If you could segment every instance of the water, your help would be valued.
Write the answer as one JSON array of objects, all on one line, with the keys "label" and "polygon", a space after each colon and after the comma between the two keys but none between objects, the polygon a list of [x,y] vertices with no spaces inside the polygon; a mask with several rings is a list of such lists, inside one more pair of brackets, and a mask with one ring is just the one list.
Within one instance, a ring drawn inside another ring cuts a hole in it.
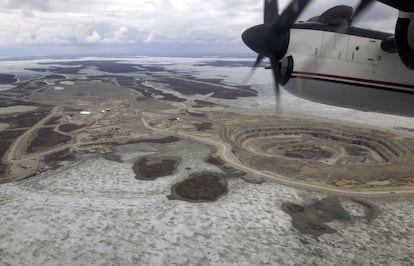
[{"label": "water", "polygon": [[27,112],[32,111],[38,108],[35,106],[17,105],[16,106],[2,107],[0,107],[0,114],[9,114],[23,112]]},{"label": "water", "polygon": [[[98,261],[114,264],[131,265],[159,265],[163,264],[192,265],[333,265],[339,261],[341,265],[360,265],[379,264],[412,265],[414,245],[412,238],[414,234],[414,224],[411,218],[414,209],[413,200],[395,200],[379,199],[371,200],[379,207],[380,213],[377,219],[367,223],[361,206],[347,199],[340,199],[343,206],[351,215],[351,221],[336,221],[328,223],[337,233],[323,235],[317,239],[293,229],[290,216],[279,208],[285,202],[307,205],[318,199],[323,199],[324,195],[284,186],[269,182],[260,185],[250,184],[236,178],[228,179],[229,193],[215,202],[197,204],[167,199],[172,185],[183,180],[191,173],[205,170],[217,172],[222,170],[203,161],[210,153],[212,148],[204,144],[188,140],[163,145],[147,143],[120,146],[115,151],[121,155],[124,162],[108,161],[97,155],[87,155],[81,160],[56,171],[52,171],[17,183],[0,185],[0,234],[2,238],[0,245],[2,262],[14,264],[33,264],[42,265],[58,261],[62,264],[94,264]],[[132,168],[133,162],[141,156],[159,157],[168,154],[182,158],[176,174],[151,181],[136,180]]]},{"label": "water", "polygon": [[[414,261],[413,223],[411,216],[414,211],[413,201],[409,199],[370,199],[379,209],[378,218],[369,223],[364,220],[362,208],[348,199],[341,199],[343,206],[351,215],[351,222],[334,221],[328,224],[339,233],[324,235],[317,239],[294,230],[289,216],[280,209],[281,203],[288,202],[305,205],[312,203],[316,199],[322,199],[325,195],[284,186],[269,182],[259,185],[250,184],[236,178],[229,180],[229,193],[216,202],[196,204],[167,200],[171,185],[184,179],[191,173],[202,170],[222,171],[216,167],[205,163],[203,159],[211,153],[212,147],[189,140],[168,144],[137,144],[118,147],[116,151],[123,162],[107,161],[97,155],[83,157],[78,161],[67,166],[20,182],[0,185],[0,234],[2,238],[0,245],[1,262],[15,264],[53,264],[58,261],[63,264],[95,264],[99,262],[142,265],[154,264],[249,265],[265,264],[278,265],[333,265],[339,263],[345,265],[389,264],[400,265],[412,265]],[[374,113],[369,113],[319,104],[300,99],[282,91],[281,111],[309,114],[388,128],[399,126],[414,129],[414,119]],[[249,71],[249,67],[219,67],[194,65],[201,62],[218,60],[209,58],[118,58],[124,62],[157,65],[199,78],[221,78],[227,83],[238,85]],[[174,175],[148,182],[136,180],[132,169],[133,161],[142,156],[164,156],[171,153],[181,158],[179,169]],[[210,100],[232,106],[253,109],[273,110],[275,101],[271,73],[263,69],[257,69],[250,82],[258,92],[258,97],[224,100],[210,98]],[[53,59],[25,61],[0,61],[0,73],[17,74],[20,82],[50,74],[23,70],[27,67],[46,67],[39,62],[58,61]],[[84,74],[93,75],[109,74],[93,68],[87,68],[79,75],[64,75],[70,78],[83,78]],[[15,106],[5,110],[18,110],[23,107]],[[85,60],[95,60],[100,58],[85,58]],[[141,74],[136,74],[140,78],[146,78]],[[162,74],[172,75],[168,71]]]},{"label": "water", "polygon": [[[176,71],[180,75],[189,74],[197,78],[210,79],[210,78],[221,79],[226,83],[236,85],[241,85],[250,68],[245,66],[236,67],[220,66],[200,65],[200,63],[210,63],[216,61],[243,62],[247,59],[233,58],[187,58],[165,57],[144,57],[122,58],[107,58],[85,57],[86,58],[74,59],[72,61],[93,60],[116,60],[128,64],[143,64],[163,67],[169,71]],[[376,113],[359,111],[351,109],[332,106],[316,103],[299,98],[288,93],[282,89],[279,110],[283,112],[312,115],[368,125],[389,128],[399,127],[414,128],[414,118],[405,117]],[[209,100],[230,106],[240,107],[250,109],[275,110],[276,99],[274,94],[273,81],[270,71],[262,68],[257,68],[249,83],[254,89],[258,91],[258,97],[241,98],[236,100],[227,100],[210,98]],[[49,66],[69,67],[57,63],[68,61],[68,59],[37,59],[39,60],[17,61],[0,61],[0,73],[11,74],[16,74],[20,82],[54,73],[38,73],[24,69],[29,67],[34,68],[43,68]],[[93,67],[89,67],[79,72],[82,74],[64,74],[68,78],[84,78],[85,75],[99,75],[112,74],[100,71]],[[141,79],[145,79],[142,73],[125,73],[124,76],[135,76]],[[53,62],[56,64],[46,65],[39,65],[39,63],[46,63]],[[173,75],[169,72],[164,72],[165,75]],[[253,65],[253,59],[251,61]]]}]

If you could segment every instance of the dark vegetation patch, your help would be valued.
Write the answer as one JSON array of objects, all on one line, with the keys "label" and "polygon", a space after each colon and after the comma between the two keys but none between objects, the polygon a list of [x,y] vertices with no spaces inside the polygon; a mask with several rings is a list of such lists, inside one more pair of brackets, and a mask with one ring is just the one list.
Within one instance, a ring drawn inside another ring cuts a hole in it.
[{"label": "dark vegetation patch", "polygon": [[190,177],[183,181],[175,184],[171,187],[171,195],[168,196],[169,199],[177,199],[185,201],[194,202],[206,202],[215,201],[224,195],[228,193],[227,183],[221,178],[215,174],[207,172],[197,173],[190,175]]},{"label": "dark vegetation patch", "polygon": [[221,158],[216,156],[210,155],[206,160],[206,162],[212,164],[216,166],[222,167],[225,163]]},{"label": "dark vegetation patch", "polygon": [[71,161],[76,159],[76,155],[73,152],[72,153],[68,147],[67,149],[60,151],[50,155],[45,156],[44,159],[44,160],[46,164],[49,168],[55,169],[59,167],[59,162],[64,161]]},{"label": "dark vegetation patch", "polygon": [[[108,147],[112,147],[118,145],[120,145],[120,143],[116,141],[103,141],[98,143],[100,144],[98,145],[103,145]],[[91,145],[89,144],[80,144],[80,147],[88,147]],[[90,139],[93,141],[97,141],[99,139],[95,138]]]},{"label": "dark vegetation patch", "polygon": [[208,122],[203,122],[201,123],[194,123],[193,126],[195,126],[197,131],[204,131],[212,129],[212,123]]},{"label": "dark vegetation patch", "polygon": [[143,96],[138,96],[137,98],[136,96],[136,101],[140,102],[138,101],[144,101],[148,99],[147,97]]},{"label": "dark vegetation patch", "polygon": [[246,182],[252,184],[261,184],[265,183],[265,180],[260,177],[248,175],[247,173],[236,170],[232,167],[229,165],[216,154],[211,154],[204,162],[209,163],[216,166],[220,168],[225,172],[224,176],[227,178],[231,178],[233,177],[240,178]]},{"label": "dark vegetation patch", "polygon": [[68,123],[69,124],[64,124],[59,126],[59,130],[66,133],[74,131],[79,129],[83,127],[85,125],[79,125]]},{"label": "dark vegetation patch", "polygon": [[130,87],[131,87],[135,89],[135,86],[137,86],[138,82],[134,77],[120,76],[116,76],[116,79],[119,85],[120,84],[121,86]]},{"label": "dark vegetation patch", "polygon": [[194,100],[195,104],[191,106],[194,108],[198,108],[209,107],[217,106],[217,104],[206,101],[200,100]]},{"label": "dark vegetation patch", "polygon": [[292,219],[292,223],[293,227],[300,231],[301,233],[306,234],[310,234],[316,237],[318,237],[326,233],[334,233],[337,231],[325,224],[325,222],[329,222],[324,215],[319,213],[315,209],[308,206],[303,206],[292,203],[283,203],[281,206],[282,210],[289,214]]},{"label": "dark vegetation patch", "polygon": [[166,93],[160,90],[155,89],[146,85],[132,77],[127,77],[121,76],[123,77],[117,77],[117,82],[122,86],[129,87],[139,92],[145,96],[145,97],[152,98],[156,98],[160,100],[164,100],[174,102],[183,102],[187,100],[182,98],[181,98],[169,93]]},{"label": "dark vegetation patch", "polygon": [[74,107],[64,107],[64,110],[67,112],[78,112],[83,111],[83,109]]},{"label": "dark vegetation patch", "polygon": [[53,75],[48,75],[43,77],[43,79],[66,79],[66,77],[62,75],[61,75],[51,74]]},{"label": "dark vegetation patch", "polygon": [[257,96],[257,91],[253,90],[248,86],[233,86],[233,89],[223,87],[223,84],[213,83],[211,79],[207,81],[211,84],[201,83],[197,81],[205,81],[203,80],[195,80],[193,81],[189,80],[185,80],[177,78],[167,78],[160,80],[167,84],[173,89],[183,94],[187,95],[202,94],[204,95],[212,93],[212,97],[226,99],[236,99],[239,97],[250,97]]},{"label": "dark vegetation patch", "polygon": [[53,128],[42,128],[37,132],[36,136],[32,141],[29,148],[28,147],[28,152],[32,153],[41,151],[46,150],[49,148],[60,144],[64,144],[71,140],[71,137],[66,136],[53,131]]},{"label": "dark vegetation patch", "polygon": [[33,91],[34,91],[45,88],[48,86],[47,83],[46,83],[42,81],[37,81],[31,82],[33,81],[27,81],[29,82],[17,83],[17,85],[15,87],[8,91],[13,92],[13,97],[22,96],[31,96]]},{"label": "dark vegetation patch", "polygon": [[[225,172],[228,173],[234,173],[234,168],[226,164],[225,161],[220,158],[219,155],[215,154],[211,154],[205,161],[206,162],[219,167],[220,168]],[[242,175],[239,171],[238,174],[242,176],[243,174]]]},{"label": "dark vegetation patch", "polygon": [[350,215],[341,205],[338,199],[332,197],[328,197],[321,200],[318,200],[314,202],[313,206],[318,210],[328,217],[329,220],[351,220],[351,216]]},{"label": "dark vegetation patch", "polygon": [[[185,95],[204,94],[214,93],[212,97],[228,99],[235,99],[239,97],[246,97],[257,96],[257,92],[248,86],[233,86],[232,89],[223,87],[222,80],[216,79],[210,79],[206,80],[200,79],[194,79],[194,81],[168,77],[160,77],[156,76],[157,80],[169,85],[173,89]],[[138,91],[147,97],[155,98],[157,96],[161,96],[163,100],[178,102],[182,102],[186,100],[173,95],[147,86],[133,77],[119,76],[114,76],[119,84],[122,86],[130,87]],[[128,68],[132,68],[134,72],[143,71],[150,73],[162,71],[167,71],[163,68],[143,65],[125,65],[113,62],[111,64],[117,64]],[[120,72],[110,72],[113,73],[127,73],[130,71],[122,71]],[[198,81],[208,82],[209,84],[201,83]],[[85,62],[76,62],[80,64]]]},{"label": "dark vegetation patch", "polygon": [[13,97],[23,97],[32,96],[34,90],[35,91],[40,92],[45,90],[47,88],[48,84],[44,82],[38,81],[36,82],[30,82],[22,83],[18,83],[17,86],[10,90],[9,91],[13,92]]},{"label": "dark vegetation patch", "polygon": [[22,128],[31,127],[34,125],[46,116],[48,115],[51,109],[50,107],[44,107],[34,111],[23,113],[18,113],[10,115],[11,114],[5,115],[0,115],[0,123],[8,123],[9,125],[9,129]]},{"label": "dark vegetation patch", "polygon": [[1,162],[0,163],[0,182],[1,184],[1,179],[5,178],[5,174],[7,169],[7,165],[6,165]]},{"label": "dark vegetation patch", "polygon": [[[111,73],[130,73],[143,71],[150,72],[148,73],[154,72],[165,71],[164,67],[147,65],[137,64],[132,64],[124,63],[116,61],[107,61],[87,60],[85,61],[78,61],[56,62],[52,62],[38,63],[41,65],[46,65],[57,64],[65,66],[82,66],[79,68],[84,69],[90,67],[96,67],[100,71]],[[77,67],[72,67],[75,68]],[[50,72],[50,67],[49,70]]]},{"label": "dark vegetation patch", "polygon": [[283,203],[281,207],[283,211],[284,211],[290,215],[292,219],[292,226],[304,234],[310,234],[316,237],[326,233],[334,233],[337,231],[325,224],[334,220],[348,221],[351,220],[350,214],[342,207],[340,201],[336,198],[328,197],[321,200],[317,200],[312,204],[303,206],[292,203]]},{"label": "dark vegetation patch", "polygon": [[173,174],[175,171],[178,163],[177,160],[169,158],[143,158],[135,162],[132,169],[136,175],[136,178],[142,180],[154,180],[160,177],[167,176]]},{"label": "dark vegetation patch", "polygon": [[168,137],[160,138],[146,139],[136,140],[132,140],[127,142],[126,144],[130,144],[145,143],[155,143],[164,144],[176,142],[181,140],[180,138],[173,136],[166,136]]},{"label": "dark vegetation patch", "polygon": [[57,116],[52,118],[45,124],[48,125],[54,125],[58,124],[60,119],[61,119],[61,116]]},{"label": "dark vegetation patch", "polygon": [[38,104],[32,102],[24,101],[16,99],[0,99],[0,107],[9,107],[18,105],[22,105],[35,106]]},{"label": "dark vegetation patch", "polygon": [[0,159],[4,156],[6,152],[9,148],[11,143],[16,139],[22,134],[24,133],[24,130],[17,130],[13,131],[7,130],[3,130],[5,131],[0,131],[0,140],[1,138],[0,145]]},{"label": "dark vegetation patch", "polygon": [[15,75],[5,74],[0,74],[0,84],[8,84],[12,83],[17,82],[17,79]]}]

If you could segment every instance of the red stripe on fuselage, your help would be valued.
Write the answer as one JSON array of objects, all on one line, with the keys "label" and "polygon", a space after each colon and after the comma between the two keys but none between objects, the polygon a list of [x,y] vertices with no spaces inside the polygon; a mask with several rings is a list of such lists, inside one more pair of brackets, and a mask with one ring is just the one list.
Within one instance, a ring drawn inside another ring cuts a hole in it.
[{"label": "red stripe on fuselage", "polygon": [[381,81],[365,79],[350,77],[333,75],[329,74],[316,73],[308,72],[295,71],[291,74],[296,75],[304,75],[316,78],[328,78],[338,80],[343,80],[355,83],[356,82],[369,84],[374,85],[378,85],[388,87],[390,86],[395,87],[407,89],[414,89],[414,85],[412,84],[406,84],[390,82]]}]

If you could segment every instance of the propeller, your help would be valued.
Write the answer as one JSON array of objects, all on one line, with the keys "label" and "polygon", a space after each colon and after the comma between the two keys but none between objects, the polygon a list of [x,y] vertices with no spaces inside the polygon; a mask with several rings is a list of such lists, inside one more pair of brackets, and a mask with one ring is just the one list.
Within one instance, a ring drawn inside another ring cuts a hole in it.
[{"label": "propeller", "polygon": [[292,0],[280,15],[278,11],[278,0],[264,0],[264,23],[247,29],[242,35],[242,39],[247,46],[258,54],[253,67],[248,77],[252,75],[254,71],[260,64],[262,60],[267,56],[270,60],[274,81],[274,86],[277,104],[279,107],[279,101],[281,73],[281,65],[280,61],[286,54],[288,48],[290,36],[290,29],[294,23],[311,0]]},{"label": "propeller", "polygon": [[[271,66],[274,79],[274,87],[276,98],[276,106],[279,107],[280,85],[284,85],[287,79],[282,79],[281,74],[281,61],[285,56],[289,45],[290,37],[290,30],[294,23],[312,0],[292,0],[279,16],[278,9],[278,0],[264,0],[264,23],[259,25],[254,26],[246,30],[242,35],[242,39],[247,46],[258,54],[255,62],[245,81],[249,79],[265,57],[270,59]],[[359,17],[375,0],[360,0],[353,14],[352,19]],[[336,26],[336,32],[341,33],[345,33],[349,26],[349,21],[344,21]],[[378,0],[382,2],[399,2],[396,0]]]},{"label": "propeller", "polygon": [[364,12],[369,6],[375,2],[375,0],[361,0],[356,8],[354,13],[353,14],[353,19],[354,19]]}]

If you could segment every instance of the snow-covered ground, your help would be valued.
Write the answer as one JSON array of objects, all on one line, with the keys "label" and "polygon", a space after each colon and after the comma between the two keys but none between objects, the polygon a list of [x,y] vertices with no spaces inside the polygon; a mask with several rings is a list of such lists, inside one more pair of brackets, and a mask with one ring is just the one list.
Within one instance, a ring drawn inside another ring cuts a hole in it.
[{"label": "snow-covered ground", "polygon": [[[413,199],[370,199],[379,209],[379,217],[370,223],[365,221],[362,207],[349,199],[341,199],[342,204],[352,216],[351,221],[327,223],[338,233],[323,235],[317,239],[301,233],[292,227],[290,216],[281,210],[281,203],[309,204],[314,200],[327,196],[271,183],[255,185],[234,178],[228,180],[229,194],[212,203],[191,203],[167,199],[172,185],[184,179],[192,173],[205,170],[219,172],[218,168],[203,161],[213,149],[203,144],[187,140],[166,144],[144,144],[123,146],[116,149],[124,163],[108,161],[97,155],[83,156],[80,160],[65,167],[20,182],[0,185],[0,265],[89,265],[93,264],[120,265],[367,265],[414,265],[414,204]],[[390,128],[397,126],[414,128],[414,119],[362,112],[308,102],[282,92],[283,99],[281,109],[286,112],[300,112]],[[222,78],[228,83],[239,84],[250,70],[246,67],[196,66],[201,61],[213,61],[217,59],[173,58],[135,58],[122,60],[134,63],[161,64],[170,70],[192,74],[199,78]],[[141,156],[163,156],[179,157],[180,165],[174,175],[151,181],[136,180],[132,168],[133,162]],[[215,101],[246,108],[275,108],[271,74],[267,71],[258,68],[251,81],[260,96],[232,101]],[[37,63],[57,60],[43,59],[28,61],[0,61],[0,73],[16,74],[20,82],[42,77],[46,74],[23,69],[29,67],[40,67]],[[97,75],[106,74],[93,68],[83,69],[81,75],[64,75],[70,78],[81,78],[84,74]],[[83,58],[82,60],[103,58]]]},{"label": "snow-covered ground", "polygon": [[[284,202],[306,204],[325,196],[267,182],[259,185],[250,184],[236,178],[228,179],[229,193],[214,203],[191,203],[167,199],[171,185],[182,180],[192,173],[204,170],[220,172],[221,170],[203,161],[211,153],[212,147],[188,140],[165,144],[137,144],[119,147],[115,152],[123,158],[123,163],[108,161],[97,155],[89,155],[64,167],[18,183],[0,185],[0,265],[94,265],[98,264],[113,265],[339,265],[414,265],[414,221],[412,217],[414,206],[412,199],[370,199],[380,209],[378,218],[369,224],[364,220],[362,207],[347,199],[342,199],[343,206],[352,214],[352,221],[328,223],[339,232],[322,236],[317,239],[300,233],[292,227],[290,216],[282,211],[280,206]],[[135,179],[132,169],[133,162],[141,156],[174,156],[180,159],[178,170],[174,175],[151,181],[142,181]]]}]

